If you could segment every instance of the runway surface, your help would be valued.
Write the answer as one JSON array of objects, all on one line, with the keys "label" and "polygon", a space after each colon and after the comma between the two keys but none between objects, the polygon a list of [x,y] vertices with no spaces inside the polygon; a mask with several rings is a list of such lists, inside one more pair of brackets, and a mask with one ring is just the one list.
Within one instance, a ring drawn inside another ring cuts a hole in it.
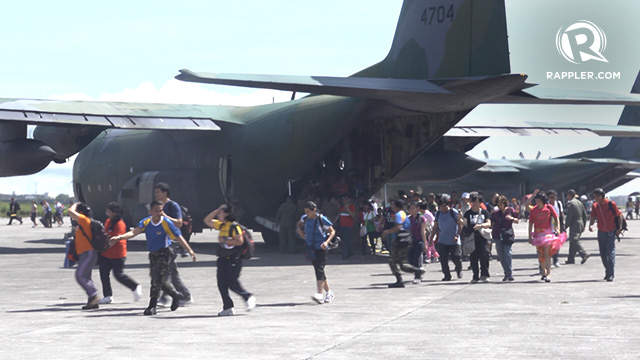
[{"label": "runway surface", "polygon": [[[90,311],[81,311],[87,297],[74,279],[75,269],[62,268],[64,253],[63,234],[69,231],[67,218],[65,227],[49,229],[25,225],[0,226],[0,276],[3,289],[0,293],[0,359],[62,359],[79,358],[102,359],[372,359],[640,359],[640,290],[638,286],[640,271],[640,220],[629,221],[630,230],[617,245],[616,276],[613,282],[603,281],[604,273],[594,233],[583,233],[583,244],[592,257],[583,265],[565,265],[552,270],[552,283],[541,283],[534,249],[525,241],[526,223],[518,225],[514,247],[514,282],[505,283],[499,261],[490,262],[491,283],[470,284],[471,274],[465,261],[462,280],[443,282],[439,264],[429,264],[422,283],[413,285],[411,273],[405,277],[406,289],[388,289],[387,284],[394,281],[384,255],[356,256],[345,261],[338,255],[329,255],[326,273],[336,297],[333,303],[318,305],[309,298],[315,291],[314,270],[303,254],[281,255],[265,247],[258,234],[257,258],[245,262],[240,282],[257,297],[257,308],[246,313],[242,299],[234,295],[237,313],[234,317],[216,317],[223,306],[216,285],[215,251],[216,231],[195,235],[191,242],[199,260],[192,264],[188,258],[179,258],[180,274],[194,296],[195,303],[174,312],[160,307],[157,316],[142,316],[148,300],[149,283],[147,250],[142,236],[131,241],[125,272],[143,286],[143,298],[134,304],[131,292],[112,278],[115,302]],[[97,287],[101,289],[97,267],[92,274]],[[569,249],[565,243],[560,260],[563,264]]]}]

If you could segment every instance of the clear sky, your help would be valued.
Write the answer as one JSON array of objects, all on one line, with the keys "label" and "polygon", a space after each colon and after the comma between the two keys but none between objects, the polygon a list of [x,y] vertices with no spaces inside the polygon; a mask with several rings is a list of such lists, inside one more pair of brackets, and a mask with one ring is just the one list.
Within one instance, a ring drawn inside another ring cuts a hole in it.
[{"label": "clear sky", "polygon": [[[82,99],[251,105],[288,99],[291,93],[180,83],[172,79],[179,69],[186,68],[196,71],[240,73],[347,76],[383,59],[390,48],[402,0],[256,1],[114,1],[99,3],[59,0],[10,2],[2,6],[6,16],[0,24],[4,53],[0,61],[0,97],[31,98]],[[640,2],[631,0],[595,1],[575,0],[553,1],[506,0],[512,72],[529,74],[529,82],[539,83],[545,86],[628,92],[640,67],[640,28],[637,17],[640,12]],[[508,122],[513,117],[550,122],[564,120],[580,122],[616,123],[622,107],[570,106],[494,106],[476,108],[467,121],[477,121],[486,118]],[[532,158],[540,150],[544,158],[562,155],[606,145],[608,138],[500,138],[486,140],[469,154],[480,158],[486,149],[492,157],[516,158],[519,151]],[[593,61],[578,65],[567,62],[556,50],[555,37],[560,27],[566,27],[579,20],[588,20],[601,27],[607,37],[607,48],[603,53],[609,63]],[[0,179],[0,193],[71,193],[71,163],[52,166],[37,175]],[[547,71],[612,71],[621,73],[621,79],[584,81],[550,80],[545,79]],[[623,194],[635,189],[635,184],[614,192]]]}]

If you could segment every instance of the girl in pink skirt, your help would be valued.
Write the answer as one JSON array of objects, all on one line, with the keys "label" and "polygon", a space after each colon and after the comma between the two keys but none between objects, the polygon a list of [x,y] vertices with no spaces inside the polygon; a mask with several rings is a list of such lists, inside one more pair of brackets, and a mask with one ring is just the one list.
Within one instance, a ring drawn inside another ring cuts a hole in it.
[{"label": "girl in pink skirt", "polygon": [[556,223],[556,228],[559,228],[559,222],[558,215],[553,207],[548,202],[548,198],[542,191],[535,195],[534,200],[537,205],[530,210],[529,229],[529,243],[536,247],[539,261],[542,272],[542,280],[546,282],[550,282],[551,262],[549,257],[557,253],[566,240],[566,233],[557,234],[553,232],[552,221]]}]

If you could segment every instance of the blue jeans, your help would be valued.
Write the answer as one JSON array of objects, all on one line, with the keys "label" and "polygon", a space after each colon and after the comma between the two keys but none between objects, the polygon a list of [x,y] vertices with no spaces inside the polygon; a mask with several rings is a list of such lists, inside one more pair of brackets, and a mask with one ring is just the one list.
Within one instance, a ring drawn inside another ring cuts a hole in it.
[{"label": "blue jeans", "polygon": [[[341,242],[339,244],[339,248],[341,252],[343,259],[350,258],[353,254],[353,239],[356,238],[356,235],[354,227],[339,227],[338,233],[341,238]],[[359,233],[357,237],[359,240]]]},{"label": "blue jeans", "polygon": [[605,268],[605,277],[614,277],[615,257],[615,231],[605,232],[598,230],[598,234],[597,236],[599,248],[600,256],[603,264]]},{"label": "blue jeans", "polygon": [[96,264],[98,255],[97,251],[93,250],[89,250],[79,254],[79,258],[77,264],[77,268],[75,274],[76,280],[79,285],[84,289],[89,299],[99,293],[93,282],[91,277],[92,273],[92,269]]},{"label": "blue jeans", "polygon": [[495,242],[497,252],[506,278],[513,278],[512,253],[512,244],[504,245],[500,239],[494,239],[494,244]]}]

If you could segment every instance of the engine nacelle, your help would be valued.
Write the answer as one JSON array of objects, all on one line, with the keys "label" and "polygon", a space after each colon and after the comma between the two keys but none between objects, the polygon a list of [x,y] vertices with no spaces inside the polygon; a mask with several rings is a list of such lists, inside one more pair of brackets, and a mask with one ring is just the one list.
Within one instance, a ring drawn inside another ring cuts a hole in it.
[{"label": "engine nacelle", "polygon": [[28,175],[36,173],[44,169],[53,159],[56,155],[55,151],[40,141],[31,139],[13,139],[15,140],[0,141],[0,177],[24,175]]},{"label": "engine nacelle", "polygon": [[90,143],[98,135],[105,129],[97,126],[74,126],[70,127],[60,126],[48,126],[38,125],[33,132],[34,139],[41,141],[51,147],[57,153],[53,161],[60,163],[65,162],[67,158],[77,153]]}]

